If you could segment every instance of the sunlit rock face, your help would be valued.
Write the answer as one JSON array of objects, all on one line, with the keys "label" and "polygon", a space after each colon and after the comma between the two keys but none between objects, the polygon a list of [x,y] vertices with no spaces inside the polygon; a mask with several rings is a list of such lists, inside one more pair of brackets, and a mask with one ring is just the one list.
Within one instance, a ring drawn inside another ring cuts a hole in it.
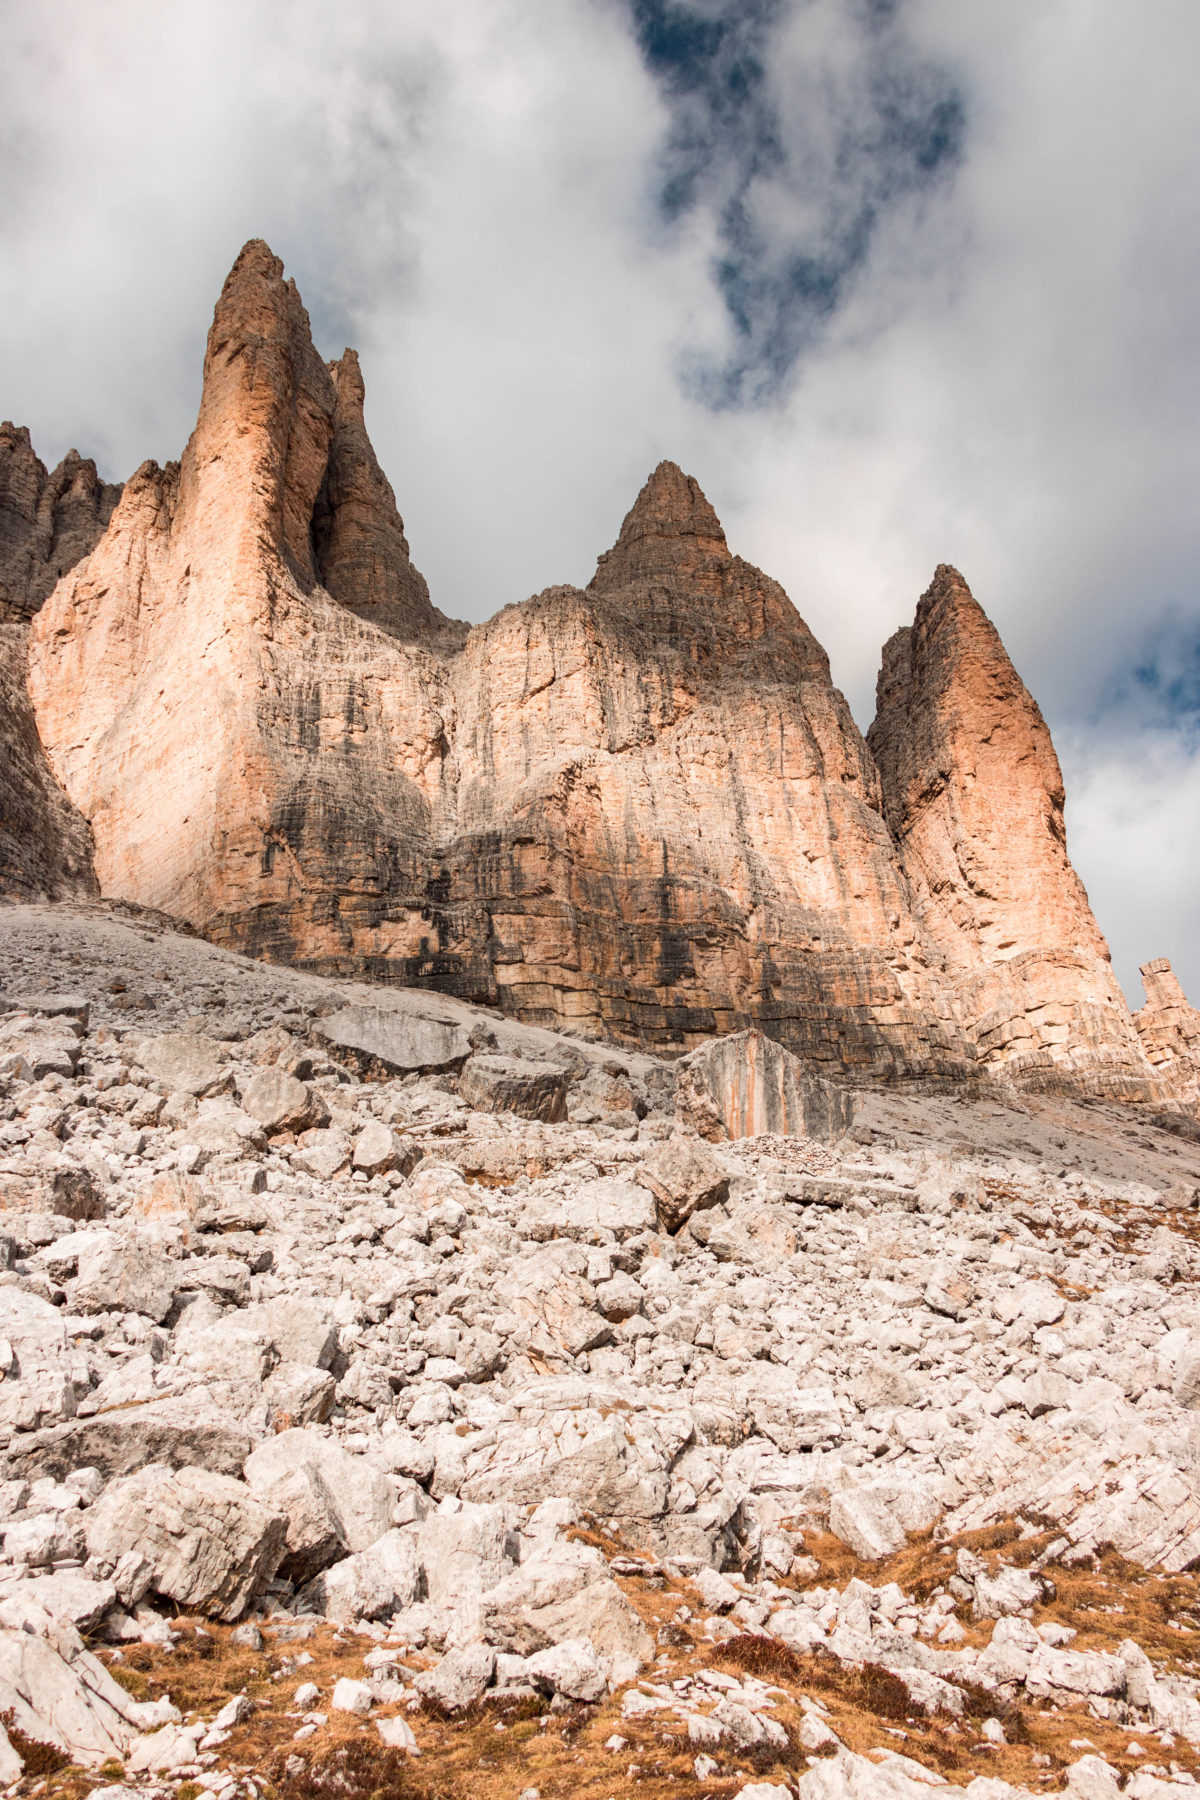
[{"label": "sunlit rock face", "polygon": [[1154,1084],[1111,966],[1109,952],[1067,853],[1062,775],[1047,727],[991,624],[958,571],[942,564],[917,608],[914,624],[897,632],[884,648],[875,719],[867,738],[881,775],[885,817],[901,851],[916,920],[943,959],[943,985],[957,1020],[986,1069],[1009,1078],[1049,1086],[1082,1078],[1094,1091],[1149,1096]]},{"label": "sunlit rock face", "polygon": [[239,256],[214,312],[197,427],[179,465],[145,465],[131,478],[100,542],[58,585],[34,621],[29,685],[52,768],[93,829],[103,891],[176,913],[221,942],[270,960],[439,988],[535,1022],[562,1023],[673,1051],[756,1025],[818,1067],[864,1077],[956,1078],[992,1072],[1134,1090],[1152,1078],[1062,839],[1059,768],[1039,714],[961,578],[941,570],[912,627],[889,644],[869,748],[830,676],[827,656],[778,584],[733,554],[697,482],[665,462],[649,478],[587,588],[554,587],[468,631],[433,608],[366,432],[358,358],[321,361],[299,295],[266,245],[253,242]]}]

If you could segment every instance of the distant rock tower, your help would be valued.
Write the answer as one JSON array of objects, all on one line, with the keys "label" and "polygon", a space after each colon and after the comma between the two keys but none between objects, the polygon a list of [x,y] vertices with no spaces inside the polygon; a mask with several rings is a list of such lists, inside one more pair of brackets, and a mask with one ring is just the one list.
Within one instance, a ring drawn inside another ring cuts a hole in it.
[{"label": "distant rock tower", "polygon": [[1148,1061],[1161,1073],[1169,1076],[1182,1097],[1190,1082],[1194,1096],[1200,1096],[1200,1011],[1191,1006],[1168,958],[1157,958],[1140,967],[1140,973],[1146,995],[1146,1003],[1133,1017]]}]

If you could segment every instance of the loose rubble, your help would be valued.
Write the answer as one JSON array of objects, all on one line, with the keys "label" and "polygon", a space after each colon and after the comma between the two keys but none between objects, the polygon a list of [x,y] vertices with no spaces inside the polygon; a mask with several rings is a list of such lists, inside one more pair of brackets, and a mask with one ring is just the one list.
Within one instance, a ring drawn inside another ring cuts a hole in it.
[{"label": "loose rubble", "polygon": [[[982,1100],[826,1087],[804,1099],[810,1136],[730,1136],[753,1091],[734,1066],[751,1033],[707,1059],[709,1094],[743,1098],[699,1118],[697,1058],[678,1098],[672,1064],[526,1026],[431,994],[384,990],[259,965],[175,932],[158,916],[101,904],[0,910],[0,1719],[0,1777],[19,1782],[32,1745],[52,1746],[90,1781],[256,1795],[351,1741],[421,1765],[484,1716],[571,1721],[624,1747],[597,1751],[631,1781],[625,1745],[655,1732],[691,1782],[727,1791],[873,1800],[952,1780],[991,1800],[1026,1789],[987,1773],[990,1757],[1031,1755],[1012,1721],[1074,1719],[1075,1738],[1122,1733],[1121,1749],[1051,1761],[1078,1800],[1153,1800],[1200,1768],[1200,1686],[1186,1653],[1200,1622],[1178,1599],[1200,1554],[1200,1143],[1131,1109],[1024,1096]],[[219,1707],[180,1709],[171,1686],[195,1639],[244,1673]],[[1115,1583],[1107,1637],[1065,1622],[1080,1582]],[[892,1742],[861,1741],[844,1707],[856,1681],[858,1718],[896,1718]],[[1163,1593],[1182,1609],[1149,1638],[1136,1625],[1145,1596]],[[158,1697],[124,1686],[134,1653],[160,1671]],[[273,1708],[257,1693],[269,1667],[292,1681]],[[276,1738],[226,1764],[272,1718]],[[953,1734],[974,1748],[959,1774]]]}]

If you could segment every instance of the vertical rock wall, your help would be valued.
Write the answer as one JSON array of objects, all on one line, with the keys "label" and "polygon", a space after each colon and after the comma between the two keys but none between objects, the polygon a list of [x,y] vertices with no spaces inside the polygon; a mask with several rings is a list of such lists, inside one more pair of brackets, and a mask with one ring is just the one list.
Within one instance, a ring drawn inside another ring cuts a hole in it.
[{"label": "vertical rock wall", "polygon": [[1067,856],[1062,775],[1042,714],[1016,673],[995,629],[957,571],[943,564],[918,605],[914,625],[897,632],[885,647],[869,744],[882,777],[885,816],[902,854],[917,921],[942,954],[954,1013],[986,1069],[1047,1087],[1083,1075],[1094,1089],[1115,1094],[1146,1093],[1149,1072],[1087,895]]},{"label": "vertical rock wall", "polygon": [[941,569],[911,628],[888,645],[870,746],[861,738],[819,645],[778,584],[733,554],[699,485],[667,462],[651,475],[586,590],[555,587],[469,631],[433,608],[365,429],[361,372],[352,351],[326,367],[314,349],[300,297],[265,244],[249,243],[235,264],[213,315],[198,424],[179,465],[139,469],[94,551],[61,580],[34,622],[30,682],[41,733],[55,771],[94,829],[103,890],[181,915],[220,941],[269,959],[443,989],[541,1023],[569,1022],[628,1041],[686,1051],[709,1036],[756,1027],[839,1076],[959,1079],[979,1073],[1140,1094],[1155,1085],[1063,841],[1061,777],[1045,726],[986,619],[955,572]]}]

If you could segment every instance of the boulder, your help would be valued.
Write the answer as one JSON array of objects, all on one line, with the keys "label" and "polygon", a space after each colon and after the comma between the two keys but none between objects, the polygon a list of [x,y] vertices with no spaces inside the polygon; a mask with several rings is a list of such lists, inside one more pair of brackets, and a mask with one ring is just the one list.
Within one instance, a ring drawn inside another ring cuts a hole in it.
[{"label": "boulder", "polygon": [[471,1048],[467,1032],[459,1025],[379,1007],[352,1006],[317,1022],[314,1034],[339,1055],[366,1073],[377,1067],[391,1074],[432,1073],[458,1069],[467,1059]]},{"label": "boulder", "polygon": [[336,1385],[333,1376],[327,1371],[312,1365],[280,1361],[263,1385],[262,1396],[269,1409],[271,1420],[277,1429],[322,1423],[329,1417],[335,1401]]},{"label": "boulder", "polygon": [[656,1212],[654,1202],[647,1189],[633,1182],[614,1178],[605,1178],[582,1183],[568,1194],[564,1208],[569,1234],[586,1240],[595,1232],[610,1232],[621,1240],[656,1228]]},{"label": "boulder", "polygon": [[169,1033],[143,1039],[133,1047],[138,1063],[155,1080],[172,1092],[203,1096],[215,1094],[231,1086],[231,1072],[225,1062],[221,1046],[204,1035],[189,1033]]},{"label": "boulder", "polygon": [[158,1253],[138,1237],[119,1238],[106,1232],[79,1234],[78,1273],[70,1288],[71,1304],[79,1313],[134,1312],[160,1323],[169,1313],[177,1288],[183,1286],[181,1266]]},{"label": "boulder", "polygon": [[[84,1646],[78,1631],[65,1619],[52,1616],[29,1594],[15,1594],[0,1602],[0,1716],[31,1740],[53,1744],[79,1763],[95,1767],[112,1757],[123,1759],[134,1734],[137,1705]],[[0,1773],[10,1768],[13,1753],[6,1736],[0,1746]]]},{"label": "boulder", "polygon": [[58,1371],[69,1348],[61,1311],[35,1294],[13,1287],[0,1288],[0,1336],[10,1347],[15,1361],[9,1372],[24,1379],[36,1374]]},{"label": "boulder", "polygon": [[729,1175],[705,1144],[679,1135],[660,1145],[637,1171],[636,1180],[652,1192],[657,1202],[658,1220],[664,1230],[674,1233],[697,1211],[721,1203],[729,1196]]},{"label": "boulder", "polygon": [[253,1444],[249,1431],[216,1405],[204,1389],[86,1418],[76,1418],[31,1434],[29,1440],[9,1446],[7,1467],[10,1475],[29,1479],[48,1474],[60,1479],[79,1467],[95,1467],[108,1479],[123,1477],[153,1462],[175,1469],[194,1465],[228,1475],[239,1474]]},{"label": "boulder", "polygon": [[838,1142],[853,1126],[855,1111],[852,1093],[811,1073],[797,1056],[756,1029],[709,1041],[677,1063],[676,1108],[680,1121],[706,1139],[716,1142],[765,1134],[812,1137],[828,1143]]},{"label": "boulder", "polygon": [[243,1111],[269,1135],[280,1131],[299,1131],[317,1123],[312,1094],[305,1084],[277,1067],[266,1067],[257,1070],[241,1090],[240,1098]]},{"label": "boulder", "polygon": [[[285,1430],[266,1440],[246,1460],[244,1472],[248,1485],[264,1504],[289,1516],[287,1555],[296,1559],[297,1579],[302,1579],[332,1557],[338,1547],[353,1553],[367,1549],[391,1528],[396,1489],[391,1478],[362,1457],[351,1454],[316,1429],[303,1427]],[[327,1557],[321,1552],[331,1531],[334,1542]]]},{"label": "boulder", "polygon": [[337,1624],[352,1624],[365,1620],[384,1619],[416,1602],[421,1588],[421,1572],[411,1535],[396,1527],[388,1531],[367,1549],[346,1557],[324,1570],[304,1591],[305,1602]]},{"label": "boulder", "polygon": [[417,1554],[425,1576],[429,1601],[436,1605],[453,1606],[493,1588],[511,1571],[515,1559],[508,1549],[505,1510],[499,1505],[467,1503],[448,1497],[420,1526],[417,1537]]},{"label": "boulder", "polygon": [[395,1132],[381,1121],[374,1120],[366,1124],[355,1141],[351,1165],[369,1176],[386,1173],[399,1167],[405,1159],[405,1149],[412,1150],[412,1146],[404,1146]]},{"label": "boulder", "polygon": [[47,1211],[54,1215],[82,1222],[99,1220],[105,1216],[105,1202],[92,1174],[83,1167],[61,1166],[51,1172],[45,1185],[43,1201]]},{"label": "boulder", "polygon": [[335,1682],[330,1701],[331,1709],[356,1715],[364,1715],[369,1712],[373,1703],[373,1696],[369,1685],[365,1682],[342,1676]]},{"label": "boulder", "polygon": [[831,1532],[864,1560],[879,1560],[903,1548],[909,1533],[928,1529],[941,1514],[942,1498],[935,1484],[916,1479],[885,1478],[860,1487],[844,1489],[831,1496],[829,1519]]},{"label": "boulder", "polygon": [[484,1645],[473,1645],[453,1651],[443,1657],[436,1667],[415,1677],[413,1684],[424,1699],[450,1712],[459,1711],[481,1697],[494,1679],[496,1660],[495,1652]]},{"label": "boulder", "polygon": [[459,1093],[463,1103],[477,1111],[496,1113],[512,1113],[524,1118],[552,1124],[566,1117],[568,1084],[566,1071],[551,1065],[531,1062],[516,1057],[474,1055],[467,1063],[460,1078]]},{"label": "boulder", "polygon": [[207,1470],[188,1468],[172,1471],[154,1464],[110,1485],[86,1516],[88,1553],[98,1562],[112,1564],[123,1554],[135,1551],[151,1564],[153,1588],[184,1607],[194,1608],[225,1621],[235,1620],[274,1574],[286,1550],[287,1518],[264,1505],[245,1484]]},{"label": "boulder", "polygon": [[601,1700],[607,1692],[607,1682],[593,1646],[587,1639],[568,1639],[527,1657],[522,1677],[551,1694],[560,1694],[571,1700],[588,1703]]},{"label": "boulder", "polygon": [[338,1349],[338,1326],[327,1303],[297,1295],[291,1295],[268,1301],[256,1303],[241,1309],[238,1320],[246,1328],[262,1333],[274,1347],[281,1360],[321,1369],[327,1369]]},{"label": "boulder", "polygon": [[117,1602],[117,1591],[111,1580],[93,1579],[76,1570],[61,1570],[54,1573],[35,1576],[23,1584],[25,1590],[56,1619],[67,1620],[81,1633],[89,1633]]},{"label": "boulder", "polygon": [[553,1541],[537,1547],[520,1566],[482,1597],[481,1626],[489,1642],[526,1657],[570,1639],[587,1639],[599,1656],[627,1656],[643,1664],[654,1655],[654,1640],[613,1579],[600,1552],[580,1543]]}]

